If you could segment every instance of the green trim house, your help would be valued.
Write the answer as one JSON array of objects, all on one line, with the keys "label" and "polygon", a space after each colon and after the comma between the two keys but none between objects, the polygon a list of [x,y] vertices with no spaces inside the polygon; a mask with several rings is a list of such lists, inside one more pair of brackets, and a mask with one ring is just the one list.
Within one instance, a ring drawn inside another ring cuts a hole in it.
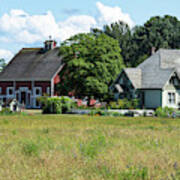
[{"label": "green trim house", "polygon": [[126,98],[130,99],[135,98],[139,98],[140,100],[141,107],[146,108],[152,108],[154,109],[158,107],[164,107],[166,106],[174,108],[180,108],[180,50],[171,50],[161,49],[155,53],[136,68],[126,68],[121,72],[116,80],[110,88],[114,94],[115,99]]}]

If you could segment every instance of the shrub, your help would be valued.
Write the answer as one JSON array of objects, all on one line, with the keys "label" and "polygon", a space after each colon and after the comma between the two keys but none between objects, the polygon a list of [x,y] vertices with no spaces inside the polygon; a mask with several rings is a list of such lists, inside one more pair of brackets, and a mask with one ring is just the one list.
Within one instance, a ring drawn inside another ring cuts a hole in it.
[{"label": "shrub", "polygon": [[60,97],[43,97],[39,98],[39,100],[42,104],[43,110],[43,114],[58,114],[65,113],[69,112],[72,108],[73,106],[74,108],[74,103],[70,98],[66,97],[62,97],[64,96]]},{"label": "shrub", "polygon": [[110,108],[113,109],[118,109],[120,107],[117,106],[117,102],[110,102],[109,105],[110,103]]},{"label": "shrub", "polygon": [[160,107],[158,108],[157,108],[155,113],[157,117],[171,117],[174,111],[174,109],[173,108],[165,107],[164,108]]},{"label": "shrub", "polygon": [[125,101],[123,99],[119,99],[117,103],[119,108],[120,109],[124,109],[125,105]]},{"label": "shrub", "polygon": [[133,109],[132,101],[128,100],[129,99],[124,99],[125,106],[123,107],[126,109]]},{"label": "shrub", "polygon": [[133,99],[132,101],[132,105],[134,109],[137,109],[139,106],[139,100],[137,99]]},{"label": "shrub", "polygon": [[72,107],[74,107],[75,104],[70,98],[62,96],[63,97],[60,97],[62,112],[63,113],[65,113],[70,111]]},{"label": "shrub", "polygon": [[173,108],[165,107],[164,110],[168,115],[172,116],[172,115],[174,111],[174,109]]},{"label": "shrub", "polygon": [[111,109],[137,109],[139,106],[139,100],[137,99],[127,100],[129,99],[120,99],[116,102],[110,102],[109,106],[110,106]]}]

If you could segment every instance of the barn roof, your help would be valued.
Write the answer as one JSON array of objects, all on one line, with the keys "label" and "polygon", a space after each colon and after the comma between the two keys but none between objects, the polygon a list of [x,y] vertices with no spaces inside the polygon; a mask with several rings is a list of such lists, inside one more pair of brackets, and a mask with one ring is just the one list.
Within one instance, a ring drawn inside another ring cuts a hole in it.
[{"label": "barn roof", "polygon": [[0,81],[33,81],[31,80],[38,81],[50,81],[53,77],[62,67],[62,58],[58,56],[59,52],[59,48],[58,47],[53,49],[46,52],[44,52],[42,48],[23,48],[9,63],[0,75]]}]

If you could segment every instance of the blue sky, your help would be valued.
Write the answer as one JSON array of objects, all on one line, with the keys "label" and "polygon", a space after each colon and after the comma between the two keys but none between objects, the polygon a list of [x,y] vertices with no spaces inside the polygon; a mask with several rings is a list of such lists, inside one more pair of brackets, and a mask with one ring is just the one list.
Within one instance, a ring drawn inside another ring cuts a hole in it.
[{"label": "blue sky", "polygon": [[51,34],[59,43],[72,35],[81,32],[88,32],[91,26],[101,28],[105,24],[109,24],[119,19],[124,21],[132,27],[136,25],[141,25],[152,16],[169,14],[178,17],[180,20],[180,10],[179,12],[180,1],[176,0],[87,0],[89,1],[81,0],[48,0],[0,0],[0,58],[2,57],[8,60],[23,47],[41,46],[42,42]]}]

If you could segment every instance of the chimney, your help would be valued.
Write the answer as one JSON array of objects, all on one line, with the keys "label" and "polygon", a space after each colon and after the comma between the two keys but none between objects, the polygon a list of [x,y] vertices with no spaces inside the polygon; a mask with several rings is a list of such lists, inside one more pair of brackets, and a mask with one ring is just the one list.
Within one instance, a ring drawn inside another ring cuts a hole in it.
[{"label": "chimney", "polygon": [[49,40],[46,40],[44,43],[44,47],[45,51],[51,50],[55,48],[57,44],[57,43],[54,39],[53,41],[51,36],[49,36]]},{"label": "chimney", "polygon": [[151,55],[154,55],[156,53],[156,49],[157,48],[153,47],[151,49]]}]

